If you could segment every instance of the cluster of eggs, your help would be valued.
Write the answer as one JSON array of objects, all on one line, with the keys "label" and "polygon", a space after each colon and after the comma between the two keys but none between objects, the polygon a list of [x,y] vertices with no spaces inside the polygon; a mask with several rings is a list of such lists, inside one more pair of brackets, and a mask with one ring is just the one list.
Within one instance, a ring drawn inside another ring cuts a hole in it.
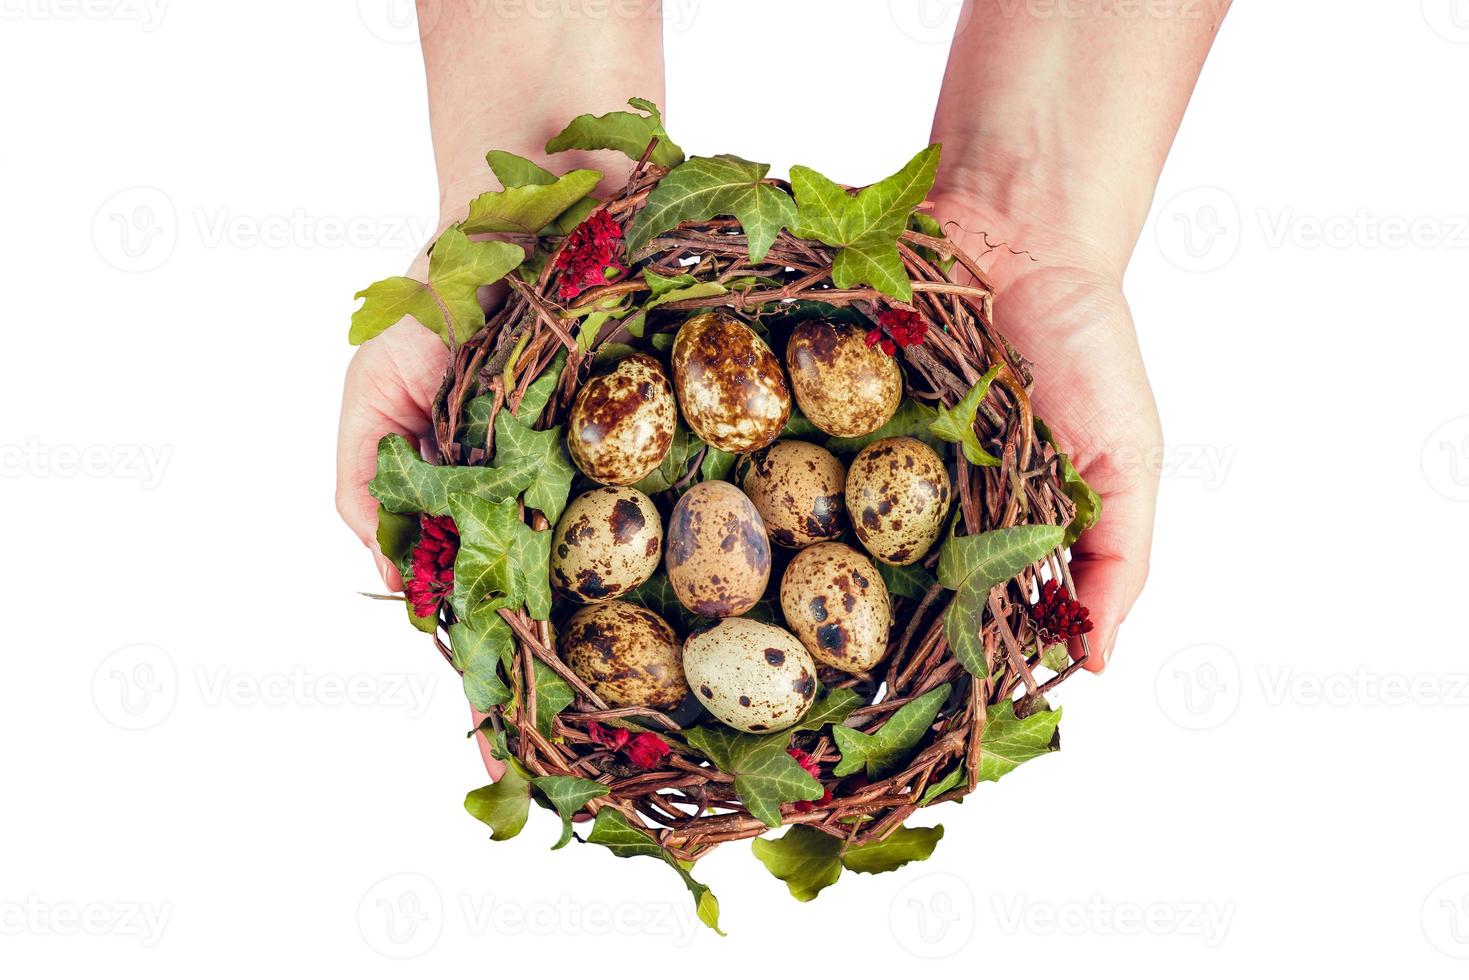
[{"label": "cluster of eggs", "polygon": [[[551,582],[564,595],[585,604],[567,622],[559,642],[564,660],[608,705],[673,708],[690,692],[721,722],[745,732],[776,730],[798,722],[815,699],[817,662],[851,673],[867,672],[885,656],[892,619],[888,592],[870,557],[840,541],[849,527],[868,554],[891,565],[912,564],[927,553],[941,533],[952,493],[943,460],[920,440],[902,437],[875,440],[846,467],[830,451],[813,443],[779,438],[795,402],[814,426],[836,437],[868,436],[890,421],[902,398],[902,375],[895,360],[867,344],[859,327],[838,321],[809,320],[796,325],[787,344],[786,370],[755,330],[725,312],[696,315],[681,326],[671,350],[672,379],[655,357],[635,352],[581,387],[568,417],[568,447],[579,470],[601,485],[570,502],[553,532]],[[658,468],[672,443],[680,412],[688,427],[710,447],[747,457],[740,485],[715,479],[697,483],[677,500],[665,530],[653,501],[633,486]],[[716,622],[694,630],[682,643],[662,616],[622,599],[653,576],[661,561],[674,594],[690,612]],[[779,598],[787,629],[743,617],[763,598],[771,575],[772,545],[795,551],[780,582]]]}]

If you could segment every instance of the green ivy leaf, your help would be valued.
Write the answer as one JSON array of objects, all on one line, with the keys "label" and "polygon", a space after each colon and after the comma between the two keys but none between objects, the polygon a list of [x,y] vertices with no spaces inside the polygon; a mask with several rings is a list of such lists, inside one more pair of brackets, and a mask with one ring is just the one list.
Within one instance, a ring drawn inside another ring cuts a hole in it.
[{"label": "green ivy leaf", "polygon": [[427,284],[405,277],[395,277],[374,283],[354,297],[365,301],[353,315],[348,341],[355,346],[373,338],[408,315],[446,340],[463,344],[484,326],[485,316],[477,298],[478,288],[498,281],[522,263],[525,253],[518,245],[497,241],[471,242],[460,228],[452,227],[442,233],[432,247]]},{"label": "green ivy leaf", "polygon": [[534,426],[557,387],[566,361],[566,354],[563,349],[556,356],[546,370],[526,389],[519,406],[514,413],[516,419],[528,426]]},{"label": "green ivy leaf", "polygon": [[751,843],[755,855],[774,876],[785,882],[792,896],[803,902],[809,901],[838,880],[844,868],[853,872],[873,874],[896,870],[911,862],[927,860],[943,836],[943,828],[899,828],[884,840],[853,847],[845,847],[841,839],[810,827],[796,825],[780,838],[769,840],[758,838]]},{"label": "green ivy leaf", "polygon": [[[941,239],[946,238],[942,225],[928,213],[916,210],[909,220],[909,228],[927,236]],[[957,260],[952,255],[945,257],[933,249],[926,246],[919,246],[917,250],[924,259],[946,273],[955,265]]]},{"label": "green ivy leaf", "polygon": [[787,752],[790,736],[789,732],[758,736],[736,732],[727,728],[705,726],[684,733],[688,744],[711,761],[722,771],[734,776],[734,788],[750,814],[773,828],[781,825],[781,803],[818,799],[825,793],[821,783],[804,770]]},{"label": "green ivy leaf", "polygon": [[555,734],[554,719],[574,700],[575,692],[568,682],[538,659],[534,659],[532,665],[536,685],[535,728],[549,740],[560,740]]},{"label": "green ivy leaf", "polygon": [[967,460],[975,466],[999,466],[1002,460],[987,452],[980,443],[975,430],[976,416],[980,405],[998,374],[999,368],[998,363],[978,380],[962,400],[952,408],[940,408],[934,421],[929,424],[932,434],[951,443],[959,443]]},{"label": "green ivy leaf", "polygon": [[894,771],[904,762],[908,753],[924,737],[951,690],[950,685],[946,683],[902,706],[874,733],[870,735],[853,728],[837,727],[833,729],[833,736],[842,756],[832,773],[838,776],[849,775],[865,768],[868,777],[875,779]]},{"label": "green ivy leaf", "polygon": [[459,530],[460,546],[455,562],[451,605],[460,620],[473,621],[475,614],[525,604],[532,618],[548,619],[551,601],[548,576],[550,531],[533,531],[519,520],[518,505],[513,497],[494,504],[480,497],[458,493],[451,495],[449,510]]},{"label": "green ivy leaf", "polygon": [[510,662],[514,646],[513,632],[499,615],[486,615],[474,624],[462,621],[454,623],[449,629],[452,665],[461,672],[464,691],[468,700],[475,709],[483,713],[495,706],[508,703],[514,694],[500,677],[500,665]]},{"label": "green ivy leaf", "polygon": [[[943,441],[931,431],[931,426],[938,414],[933,408],[908,398],[902,403],[891,419],[876,431],[865,436],[855,437],[834,437],[826,439],[826,448],[837,455],[855,455],[872,443],[881,439],[895,437],[911,437],[924,442],[936,450],[942,450]],[[825,434],[817,432],[818,437]]]},{"label": "green ivy leaf", "polygon": [[858,706],[866,703],[866,699],[850,688],[831,688],[826,691],[813,705],[794,728],[793,731],[817,731],[829,724],[840,725]]},{"label": "green ivy leaf", "polygon": [[773,839],[755,838],[751,844],[754,854],[772,875],[785,882],[791,895],[799,901],[807,902],[813,899],[825,888],[836,883],[842,872],[841,856],[843,841],[838,837],[804,826],[794,826],[781,837]]},{"label": "green ivy leaf", "polygon": [[557,179],[556,175],[526,158],[504,150],[490,150],[485,157],[494,174],[504,188],[512,188],[530,185],[553,185]]},{"label": "green ivy leaf", "polygon": [[689,871],[665,851],[650,840],[647,835],[633,827],[622,813],[610,807],[603,807],[597,814],[587,841],[607,847],[617,857],[649,856],[661,859],[678,873],[693,896],[699,920],[720,935],[724,935],[718,924],[719,910],[718,901],[711,891],[693,878]]},{"label": "green ivy leaf", "polygon": [[1067,644],[1061,642],[1042,647],[1040,658],[1040,664],[1053,671],[1059,672],[1065,669],[1071,661]]},{"label": "green ivy leaf", "polygon": [[584,199],[597,185],[603,176],[598,170],[572,170],[548,184],[532,183],[519,186],[507,186],[504,190],[485,192],[470,202],[467,218],[458,226],[467,234],[512,233],[535,235],[562,216],[571,207]]},{"label": "green ivy leaf", "polygon": [[1036,430],[1043,440],[1055,448],[1062,465],[1062,487],[1074,504],[1076,509],[1074,518],[1067,527],[1062,547],[1070,547],[1084,531],[1094,526],[1101,514],[1102,502],[1099,496],[1080,475],[1071,462],[1068,455],[1059,451],[1049,427],[1038,417],[1035,421]]},{"label": "green ivy leaf", "polygon": [[937,570],[939,582],[948,589],[964,592],[964,586],[973,584],[968,591],[983,600],[994,586],[1004,583],[1057,548],[1062,538],[1063,528],[1051,525],[1024,525],[1016,527],[995,529],[975,535],[956,536],[951,529],[942,542]]},{"label": "green ivy leaf", "polygon": [[510,412],[500,412],[495,419],[496,446],[495,457],[497,465],[516,469],[527,468],[532,475],[524,491],[524,500],[527,506],[541,511],[553,527],[567,504],[572,482],[576,472],[568,454],[559,426],[544,430],[535,430],[518,420]]},{"label": "green ivy leaf", "polygon": [[919,801],[919,806],[925,806],[934,800],[958,787],[965,782],[966,778],[965,766],[962,762],[958,764],[937,782],[928,786]]},{"label": "green ivy leaf", "polygon": [[989,675],[989,668],[981,635],[988,596],[981,596],[978,601],[971,597],[962,601],[956,596],[945,613],[944,624],[946,642],[961,665],[975,678],[983,679]]},{"label": "green ivy leaf", "polygon": [[387,559],[395,564],[401,572],[406,572],[410,563],[410,553],[420,534],[420,521],[417,513],[405,514],[393,513],[379,503],[376,537],[380,550]]},{"label": "green ivy leaf", "polygon": [[590,801],[608,795],[608,786],[595,781],[576,777],[552,775],[534,778],[531,783],[547,798],[562,820],[562,834],[551,850],[560,849],[573,839],[573,817]]},{"label": "green ivy leaf", "polygon": [[709,446],[706,450],[700,469],[702,480],[725,480],[734,464],[737,455]]},{"label": "green ivy leaf", "polygon": [[933,576],[919,564],[900,567],[891,566],[881,562],[874,562],[889,592],[893,594],[920,601],[935,583]]},{"label": "green ivy leaf", "polygon": [[653,137],[660,139],[650,158],[653,164],[666,169],[674,168],[684,160],[683,151],[670,139],[664,129],[658,107],[647,100],[631,99],[628,104],[645,114],[623,111],[614,111],[601,116],[586,114],[578,116],[546,144],[545,152],[554,153],[572,149],[592,150],[607,149],[619,151],[634,161],[639,160]]},{"label": "green ivy leaf", "polygon": [[395,513],[449,515],[449,500],[453,494],[467,494],[496,500],[513,498],[528,485],[533,476],[525,462],[510,467],[436,466],[424,461],[402,435],[388,434],[379,441],[377,471],[368,488],[384,507]]},{"label": "green ivy leaf", "polygon": [[714,157],[694,157],[673,169],[651,192],[627,233],[627,249],[631,255],[662,232],[688,221],[701,221],[728,214],[738,219],[747,236],[751,260],[759,262],[763,258],[782,228],[790,225],[796,218],[796,205],[784,191],[763,181],[770,165],[747,161],[734,155],[722,154]]},{"label": "green ivy leaf", "polygon": [[939,159],[939,145],[931,145],[912,158],[900,171],[851,195],[839,185],[810,168],[798,165],[791,169],[791,183],[797,206],[797,217],[791,228],[798,236],[816,239],[839,249],[833,264],[832,279],[838,288],[849,288],[864,283],[888,295],[905,301],[911,299],[911,286],[896,245],[915,208],[923,202],[934,180]]},{"label": "green ivy leaf", "polygon": [[658,273],[650,267],[645,267],[642,271],[643,278],[649,287],[652,298],[656,298],[672,290],[686,288],[695,284],[697,280],[691,274],[683,273],[673,277],[664,276]]},{"label": "green ivy leaf", "polygon": [[705,444],[679,421],[669,448],[658,468],[633,486],[637,489],[650,496],[667,490],[683,478],[688,468],[689,461]]},{"label": "green ivy leaf", "polygon": [[979,781],[996,781],[1023,763],[1059,748],[1057,730],[1061,717],[1061,709],[1045,709],[1036,711],[1023,719],[1016,718],[1013,702],[1008,700],[988,707],[986,714],[978,776]]},{"label": "green ivy leaf", "polygon": [[941,545],[937,579],[945,588],[957,591],[945,615],[945,634],[947,642],[962,666],[978,679],[989,675],[980,635],[991,589],[1007,581],[1055,549],[1061,541],[1063,529],[1053,525],[1025,525],[1017,527],[997,529],[975,535],[957,537],[952,526]]},{"label": "green ivy leaf", "polygon": [[531,782],[517,765],[508,765],[505,772],[498,781],[470,792],[464,800],[465,809],[474,817],[492,828],[492,839],[498,841],[510,839],[519,834],[527,821],[531,794]]},{"label": "green ivy leaf", "polygon": [[706,620],[688,610],[677,597],[665,573],[660,570],[626,596],[628,601],[640,605],[657,614],[670,624],[678,635],[685,635]]}]

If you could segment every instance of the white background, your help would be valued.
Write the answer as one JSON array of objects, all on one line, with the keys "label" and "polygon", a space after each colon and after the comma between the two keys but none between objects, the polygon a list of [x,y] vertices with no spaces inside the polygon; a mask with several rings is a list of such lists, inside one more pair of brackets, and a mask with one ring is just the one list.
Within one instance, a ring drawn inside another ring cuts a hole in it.
[{"label": "white background", "polygon": [[[1111,671],[1065,685],[1064,750],[931,815],[949,831],[932,862],[881,877],[854,876],[802,907],[736,843],[699,866],[723,903],[727,940],[699,931],[668,869],[579,845],[551,855],[555,821],[538,811],[520,839],[497,846],[459,804],[484,778],[455,678],[394,607],[359,598],[376,574],[332,509],[333,437],[353,291],[404,268],[436,215],[420,59],[402,3],[2,0],[0,38],[0,263],[7,289],[0,377],[5,613],[0,706],[0,969],[12,976],[238,976],[314,970],[364,977],[551,969],[757,975],[924,968],[1075,976],[1113,962],[1140,976],[1226,977],[1292,962],[1357,975],[1462,976],[1469,950],[1469,869],[1462,756],[1469,706],[1463,622],[1469,470],[1466,312],[1469,12],[1453,1],[1241,3],[1227,19],[1169,163],[1127,282],[1168,440],[1152,583],[1127,624]],[[683,2],[668,4],[669,125],[686,150],[810,164],[856,184],[888,174],[924,143],[957,6],[930,2]],[[794,73],[824,93],[840,80],[859,94],[783,105],[757,89],[772,72]],[[708,81],[711,58],[732,69],[726,81]]]}]

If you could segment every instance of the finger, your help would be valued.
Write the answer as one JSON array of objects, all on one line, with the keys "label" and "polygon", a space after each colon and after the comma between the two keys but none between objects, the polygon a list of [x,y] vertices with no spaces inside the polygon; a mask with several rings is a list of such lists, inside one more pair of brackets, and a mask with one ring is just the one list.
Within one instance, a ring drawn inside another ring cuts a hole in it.
[{"label": "finger", "polygon": [[[1104,457],[1094,462],[1086,478],[1104,487],[1117,487],[1111,492],[1101,491],[1102,511],[1098,524],[1084,533],[1073,548],[1070,566],[1078,600],[1088,607],[1094,630],[1087,637],[1090,653],[1086,668],[1095,672],[1104,669],[1115,651],[1119,629],[1140,593],[1147,578],[1156,496],[1156,479],[1146,474],[1131,473],[1129,482],[1113,482],[1108,479],[1116,464]],[[1079,658],[1082,648],[1079,640],[1072,643],[1072,655]]]},{"label": "finger", "polygon": [[402,588],[396,569],[382,554],[376,540],[378,504],[367,488],[376,470],[377,443],[384,435],[395,432],[415,443],[430,436],[430,408],[442,379],[449,352],[438,337],[413,321],[404,321],[362,346],[354,356],[345,381],[338,437],[336,504],[342,519],[373,555],[386,586],[394,590]]}]

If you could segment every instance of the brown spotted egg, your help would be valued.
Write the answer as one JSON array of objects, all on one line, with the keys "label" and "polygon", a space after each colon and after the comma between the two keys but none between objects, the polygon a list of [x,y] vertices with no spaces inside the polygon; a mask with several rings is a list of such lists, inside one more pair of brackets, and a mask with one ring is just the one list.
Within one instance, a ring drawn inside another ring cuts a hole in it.
[{"label": "brown spotted egg", "polygon": [[801,551],[789,564],[783,577],[779,596],[786,623],[817,661],[856,674],[870,670],[885,656],[892,618],[888,590],[869,558],[843,543],[818,543]]},{"label": "brown spotted egg", "polygon": [[685,643],[683,653],[684,672],[696,698],[720,721],[740,731],[755,733],[780,730],[795,724],[810,709],[817,687],[815,663],[797,638],[779,627],[749,619],[731,618],[692,633]]},{"label": "brown spotted egg", "polygon": [[668,580],[680,602],[693,613],[711,618],[737,616],[751,609],[763,597],[771,569],[771,552],[767,532],[758,510],[736,486],[723,481],[707,481],[696,484],[678,500],[668,521],[665,566]]},{"label": "brown spotted egg", "polygon": [[897,566],[913,564],[923,558],[942,533],[951,497],[951,487],[944,462],[929,446],[911,437],[879,439],[862,450],[849,466],[845,497],[855,532],[866,550],[884,563]]},{"label": "brown spotted egg", "polygon": [[604,484],[626,486],[634,484],[659,467],[673,439],[677,415],[672,386],[660,362],[645,353],[634,353],[620,360],[609,373],[592,377],[580,389],[571,409],[567,431],[568,448],[577,467],[592,480]]},{"label": "brown spotted egg", "polygon": [[790,416],[791,396],[778,360],[757,333],[735,318],[721,311],[695,315],[681,326],[672,348],[671,361],[678,401],[688,426],[708,444],[726,452],[747,453],[770,444],[777,438]]},{"label": "brown spotted egg", "polygon": [[782,440],[755,454],[742,482],[744,491],[759,511],[772,540],[779,545],[790,548],[800,548],[818,541],[832,540],[841,537],[847,524],[844,497],[846,469],[832,453],[811,443],[792,440]]},{"label": "brown spotted egg", "polygon": [[568,620],[559,642],[562,660],[611,707],[634,706],[673,708],[689,693],[676,636],[665,620],[649,610],[627,602],[611,601],[583,607]]},{"label": "brown spotted egg", "polygon": [[653,501],[633,487],[599,487],[581,494],[568,505],[555,528],[551,548],[551,581],[563,594],[582,602],[594,602],[623,596],[648,580],[656,570],[661,557],[662,523]]},{"label": "brown spotted egg", "polygon": [[865,332],[855,324],[824,320],[807,320],[796,325],[787,344],[786,359],[795,399],[805,417],[826,433],[843,438],[870,435],[891,419],[901,402],[903,386],[900,368],[895,358],[884,353],[879,347],[866,345]]}]

